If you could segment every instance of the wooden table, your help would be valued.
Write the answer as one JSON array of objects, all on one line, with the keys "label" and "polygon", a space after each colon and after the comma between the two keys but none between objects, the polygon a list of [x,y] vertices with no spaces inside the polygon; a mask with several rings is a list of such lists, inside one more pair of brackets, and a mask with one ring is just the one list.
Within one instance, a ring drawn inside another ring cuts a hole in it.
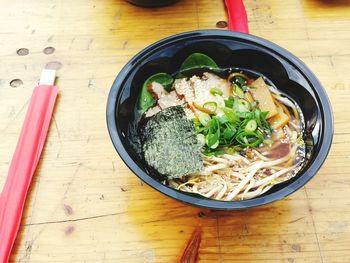
[{"label": "wooden table", "polygon": [[350,1],[292,0],[288,1],[270,0],[245,0],[251,33],[278,43],[298,56],[314,71],[327,90],[333,106],[336,127],[333,146],[327,161],[314,179],[304,187],[284,200],[259,208],[236,212],[220,212],[191,207],[166,197],[150,188],[133,175],[117,155],[110,141],[106,127],[105,114],[107,95],[117,73],[134,54],[152,42],[176,33],[198,29],[215,28],[218,21],[227,20],[222,0],[182,0],[174,6],[150,10],[136,7],[121,0],[106,0],[36,1],[0,0],[0,175],[0,186],[4,182],[31,93],[45,64],[58,70],[60,94],[44,152],[30,190],[19,234],[11,258],[11,262],[177,262],[195,226],[202,225],[203,232],[199,255],[202,262],[350,262],[350,73]]}]

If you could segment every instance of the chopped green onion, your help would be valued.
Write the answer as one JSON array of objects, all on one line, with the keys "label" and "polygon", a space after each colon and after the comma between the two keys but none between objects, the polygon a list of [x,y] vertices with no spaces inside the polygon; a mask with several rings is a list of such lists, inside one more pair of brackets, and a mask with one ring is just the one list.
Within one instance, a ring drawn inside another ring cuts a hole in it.
[{"label": "chopped green onion", "polygon": [[224,115],[227,119],[229,121],[233,123],[238,123],[240,120],[235,111],[232,109],[225,107],[221,109],[223,110],[223,111],[225,115]]},{"label": "chopped green onion", "polygon": [[220,125],[227,123],[228,123],[228,119],[226,118],[224,117],[226,116],[215,116],[215,119],[217,119]]},{"label": "chopped green onion", "polygon": [[237,145],[235,146],[225,148],[225,152],[228,154],[234,154],[238,151],[241,150],[241,147]]},{"label": "chopped green onion", "polygon": [[224,100],[225,104],[225,106],[229,108],[233,108],[235,98],[234,100],[234,97],[230,96],[227,100]]},{"label": "chopped green onion", "polygon": [[217,132],[219,137],[220,133],[220,124],[219,120],[215,117],[213,118],[212,118],[208,124],[210,132],[210,133],[214,133]]},{"label": "chopped green onion", "polygon": [[268,112],[261,112],[261,118],[262,122],[264,125],[268,133],[272,133],[272,129],[269,123],[267,122],[266,117],[268,114]]},{"label": "chopped green onion", "polygon": [[[234,95],[224,99],[222,96],[224,92],[219,88],[214,87],[209,91],[215,98],[215,100],[210,101],[196,107],[202,111],[197,117],[193,119],[198,138],[199,143],[204,144],[203,149],[203,154],[208,155],[216,155],[230,152],[232,153],[240,149],[247,147],[256,147],[263,143],[268,145],[273,143],[268,135],[271,134],[271,128],[266,119],[268,112],[262,112],[258,107],[258,101],[251,101],[245,98],[247,94],[245,91],[255,87],[248,86],[246,76],[234,75],[232,83]],[[297,142],[301,138],[296,138]],[[264,137],[267,135],[266,140]]]},{"label": "chopped green onion", "polygon": [[225,154],[225,151],[222,149],[215,149],[205,148],[205,151],[204,149],[203,154],[207,156],[220,155]]},{"label": "chopped green onion", "polygon": [[198,115],[198,119],[200,123],[204,126],[207,126],[211,119],[209,115],[205,113],[201,112],[203,113],[199,113]]},{"label": "chopped green onion", "polygon": [[246,125],[245,127],[245,131],[250,132],[254,132],[257,128],[257,122],[253,119],[251,120],[249,120]]},{"label": "chopped green onion", "polygon": [[205,136],[207,134],[209,129],[207,128],[209,127],[205,127],[201,126],[203,127],[197,126],[195,126],[195,131],[196,129],[197,133],[203,133]]},{"label": "chopped green onion", "polygon": [[193,118],[192,120],[195,126],[199,126],[202,124],[200,123],[198,118]]},{"label": "chopped green onion", "polygon": [[248,102],[243,99],[238,99],[240,100],[236,100],[236,109],[237,111],[242,113],[245,112],[249,112],[249,110],[250,106]]},{"label": "chopped green onion", "polygon": [[236,137],[237,142],[243,146],[247,146],[254,147],[259,145],[263,140],[264,139],[262,134],[259,132],[252,132],[242,131],[244,132],[240,132]]},{"label": "chopped green onion", "polygon": [[228,126],[224,131],[223,136],[225,140],[231,140],[234,136],[236,132],[236,129],[234,127],[230,127]]},{"label": "chopped green onion", "polygon": [[203,146],[206,144],[206,139],[204,135],[200,133],[198,134],[197,135],[197,139],[200,145]]},{"label": "chopped green onion", "polygon": [[217,108],[217,103],[215,102],[206,102],[203,106],[203,108],[207,109],[207,110],[211,112],[209,113],[215,113],[215,112]]},{"label": "chopped green onion", "polygon": [[265,139],[263,142],[263,144],[270,146],[274,143],[274,141],[270,139]]},{"label": "chopped green onion", "polygon": [[208,134],[206,137],[206,143],[209,148],[214,149],[218,147],[219,143],[219,139],[217,135],[218,134]]},{"label": "chopped green onion", "polygon": [[211,88],[210,91],[211,94],[214,95],[218,95],[222,96],[223,95],[223,91],[217,88]]},{"label": "chopped green onion", "polygon": [[216,96],[215,94],[216,100],[218,107],[225,107],[225,102],[222,96],[220,96],[216,94]]}]

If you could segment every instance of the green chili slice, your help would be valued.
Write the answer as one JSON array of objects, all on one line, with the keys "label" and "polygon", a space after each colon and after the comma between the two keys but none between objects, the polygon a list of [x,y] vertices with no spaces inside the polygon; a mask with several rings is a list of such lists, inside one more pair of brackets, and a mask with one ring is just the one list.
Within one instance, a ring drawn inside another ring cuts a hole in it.
[{"label": "green chili slice", "polygon": [[211,87],[210,92],[212,95],[217,95],[215,94],[222,96],[223,95],[223,91],[217,88],[212,88]]},{"label": "green chili slice", "polygon": [[211,119],[209,115],[205,113],[201,113],[199,114],[198,115],[198,119],[200,123],[204,126],[207,126]]},{"label": "green chili slice", "polygon": [[249,120],[246,125],[245,127],[245,131],[248,132],[254,132],[257,128],[257,122],[253,119],[251,120]]},{"label": "green chili slice", "polygon": [[217,103],[215,102],[207,102],[203,104],[203,108],[207,109],[207,110],[211,112],[209,113],[215,113],[215,112],[217,108]]}]

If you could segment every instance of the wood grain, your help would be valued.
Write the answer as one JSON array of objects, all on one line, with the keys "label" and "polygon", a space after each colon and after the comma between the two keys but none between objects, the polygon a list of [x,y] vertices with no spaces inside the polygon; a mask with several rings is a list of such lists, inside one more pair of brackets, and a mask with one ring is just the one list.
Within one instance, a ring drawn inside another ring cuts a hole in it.
[{"label": "wood grain", "polygon": [[[196,29],[215,28],[216,22],[227,19],[222,0],[182,0],[172,7],[145,9],[133,6],[122,0],[27,1],[21,0],[0,0],[0,136],[0,186],[3,184],[32,90],[37,81],[42,68],[47,64],[58,69],[60,94],[43,156],[31,187],[19,235],[10,262],[177,262],[194,228],[201,224],[203,234],[199,254],[200,262],[350,262],[350,178],[350,141],[349,136],[350,111],[348,107],[350,99],[350,5],[348,1],[302,0],[279,1],[275,0],[258,1],[245,0],[251,33],[275,42],[297,55],[315,72],[326,89],[333,106],[335,122],[334,143],[328,159],[316,177],[305,187],[283,200],[267,206],[240,212],[218,212],[192,207],[167,198],[145,185],[130,172],[115,152],[106,130],[105,111],[108,92],[117,73],[130,58],[148,44],[173,34]],[[29,54],[20,56],[16,53],[19,48],[28,48]],[[42,52],[48,46],[56,50],[48,55]],[[19,84],[13,79],[20,79],[24,84]]]}]

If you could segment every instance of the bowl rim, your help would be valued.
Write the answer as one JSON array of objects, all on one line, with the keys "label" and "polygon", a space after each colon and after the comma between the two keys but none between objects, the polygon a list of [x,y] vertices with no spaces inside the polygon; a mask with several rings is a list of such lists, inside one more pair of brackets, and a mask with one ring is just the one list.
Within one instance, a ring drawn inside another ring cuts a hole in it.
[{"label": "bowl rim", "polygon": [[[293,193],[304,185],[315,176],[323,164],[330,150],[333,138],[334,126],[333,113],[329,99],[324,89],[318,79],[313,73],[301,60],[285,49],[267,40],[253,35],[225,30],[195,30],[181,33],[164,38],[150,45],[143,49],[131,58],[118,74],[113,83],[108,97],[106,113],[107,125],[110,137],[115,148],[121,158],[131,171],[143,181],[156,190],[170,197],[183,202],[200,207],[219,210],[236,210],[254,207],[268,204],[280,200]],[[241,41],[251,42],[255,45],[259,45],[283,58],[299,70],[313,87],[316,96],[319,101],[323,124],[321,129],[323,129],[319,151],[317,157],[301,175],[295,181],[283,188],[268,195],[259,197],[253,199],[236,201],[222,201],[197,197],[176,190],[166,186],[154,179],[141,169],[131,157],[124,146],[119,136],[117,129],[117,118],[115,115],[118,104],[118,98],[122,89],[123,83],[136,64],[142,63],[143,56],[150,56],[157,51],[164,45],[174,44],[177,42],[193,39],[210,38],[208,37],[224,38]]]}]

